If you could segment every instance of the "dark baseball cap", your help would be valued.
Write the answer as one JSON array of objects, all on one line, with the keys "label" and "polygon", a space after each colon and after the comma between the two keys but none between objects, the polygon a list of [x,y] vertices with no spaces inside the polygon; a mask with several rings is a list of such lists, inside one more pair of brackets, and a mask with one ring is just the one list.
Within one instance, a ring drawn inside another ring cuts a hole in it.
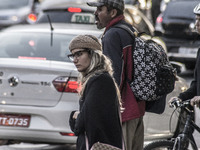
[{"label": "dark baseball cap", "polygon": [[87,3],[89,6],[98,7],[106,5],[108,5],[114,8],[117,8],[122,11],[124,10],[124,0],[98,0],[94,2],[87,2]]}]

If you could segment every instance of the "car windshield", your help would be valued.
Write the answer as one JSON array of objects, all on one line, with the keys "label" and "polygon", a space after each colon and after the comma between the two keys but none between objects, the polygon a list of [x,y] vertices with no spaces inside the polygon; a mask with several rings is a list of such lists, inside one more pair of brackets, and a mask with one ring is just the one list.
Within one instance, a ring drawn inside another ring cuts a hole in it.
[{"label": "car windshield", "polygon": [[30,0],[0,0],[0,7],[1,11],[3,9],[14,9],[23,7],[28,5]]},{"label": "car windshield", "polygon": [[0,58],[8,58],[29,59],[51,60],[69,62],[71,61],[67,58],[67,54],[69,54],[68,46],[70,41],[76,35],[67,34],[69,35],[63,34],[53,34],[53,36],[52,36],[48,33],[19,33],[14,32],[12,33],[5,33],[0,35],[0,50],[1,48],[0,54]]}]

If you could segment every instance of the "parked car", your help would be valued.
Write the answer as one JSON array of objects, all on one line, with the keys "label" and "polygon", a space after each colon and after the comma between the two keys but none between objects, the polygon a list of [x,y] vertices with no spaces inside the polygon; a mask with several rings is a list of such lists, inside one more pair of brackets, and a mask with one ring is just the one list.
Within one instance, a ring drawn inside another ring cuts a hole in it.
[{"label": "parked car", "polygon": [[40,1],[38,0],[0,0],[0,29],[13,25],[18,24],[32,23],[36,21],[37,19],[37,13],[38,13],[40,8],[39,7]]},{"label": "parked car", "polygon": [[70,52],[68,48],[69,43],[73,37],[79,34],[92,34],[98,37],[103,32],[96,29],[96,25],[76,25],[78,24],[58,25],[54,24],[54,30],[52,31],[49,24],[39,24],[34,26],[24,25],[20,25],[16,27],[12,26],[0,32],[0,95],[0,139],[50,143],[75,143],[76,138],[70,129],[68,121],[69,119],[70,111],[78,109],[78,101],[79,97],[77,93],[78,84],[77,81],[77,77],[78,73],[73,63],[69,60],[67,56]]},{"label": "parked car", "polygon": [[[104,31],[96,29],[96,25],[72,24],[61,24],[55,23],[51,26],[48,24],[23,25],[13,26],[3,30],[0,33],[0,92],[0,97],[1,101],[0,106],[0,139],[5,140],[37,142],[52,143],[76,143],[76,137],[70,129],[68,122],[70,113],[73,110],[77,110],[79,106],[78,103],[79,97],[77,93],[79,86],[77,82],[78,73],[73,63],[69,61],[66,56],[69,52],[68,47],[69,43],[73,37],[79,34],[92,34],[99,38]],[[168,124],[172,111],[166,103],[166,110],[162,115],[158,115],[147,112],[144,118],[145,126],[145,139],[155,138],[159,131],[159,135],[163,137],[169,136],[173,133],[169,129]],[[181,78],[176,84],[174,91],[169,95],[167,99],[178,94],[187,88],[186,82]],[[154,126],[158,117],[163,125],[158,129]]]},{"label": "parked car", "polygon": [[166,10],[161,13],[157,19],[156,25],[155,28],[155,35],[160,36],[166,44],[168,52],[169,59],[172,61],[177,61],[185,64],[187,69],[193,69],[195,65],[197,51],[200,44],[200,39],[198,35],[195,31],[194,28],[195,20],[195,16],[193,12],[194,7],[199,3],[199,0],[171,0],[167,5]]}]

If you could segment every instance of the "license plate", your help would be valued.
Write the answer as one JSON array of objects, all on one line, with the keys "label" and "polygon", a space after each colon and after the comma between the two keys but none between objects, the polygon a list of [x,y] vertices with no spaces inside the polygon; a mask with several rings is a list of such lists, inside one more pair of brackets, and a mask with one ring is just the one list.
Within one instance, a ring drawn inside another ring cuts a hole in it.
[{"label": "license plate", "polygon": [[21,115],[5,114],[0,114],[0,126],[9,126],[24,127],[29,127],[30,121],[30,117],[31,119],[30,115]]},{"label": "license plate", "polygon": [[194,48],[184,47],[180,47],[179,49],[179,53],[182,54],[191,54],[196,55],[198,50],[198,48]]}]

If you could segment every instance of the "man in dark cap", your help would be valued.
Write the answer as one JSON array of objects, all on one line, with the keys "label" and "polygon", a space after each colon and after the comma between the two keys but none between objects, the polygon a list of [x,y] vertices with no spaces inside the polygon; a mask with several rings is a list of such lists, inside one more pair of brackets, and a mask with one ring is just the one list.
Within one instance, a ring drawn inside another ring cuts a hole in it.
[{"label": "man in dark cap", "polygon": [[132,51],[134,44],[134,40],[128,32],[123,29],[115,27],[116,25],[123,24],[127,25],[133,32],[134,30],[131,25],[126,22],[124,16],[124,0],[99,0],[95,2],[88,2],[87,4],[90,6],[97,7],[95,14],[97,28],[100,29],[106,28],[102,37],[102,45],[103,53],[109,57],[112,61],[114,72],[114,77],[120,89],[122,100],[123,107],[126,108],[122,114],[122,125],[125,142],[126,146],[126,150],[143,150],[144,135],[143,116],[145,112],[145,101],[137,101],[129,85],[129,81],[131,81],[133,74],[133,63]]}]

